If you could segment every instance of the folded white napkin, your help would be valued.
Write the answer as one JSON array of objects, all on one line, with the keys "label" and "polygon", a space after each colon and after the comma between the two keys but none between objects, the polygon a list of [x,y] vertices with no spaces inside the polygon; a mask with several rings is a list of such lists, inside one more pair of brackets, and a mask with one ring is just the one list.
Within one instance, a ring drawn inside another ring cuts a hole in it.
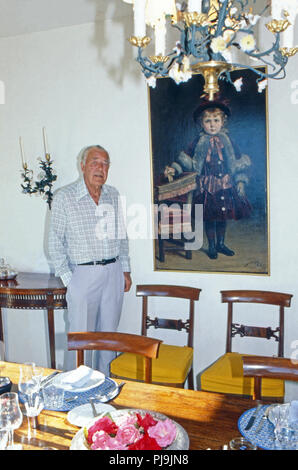
[{"label": "folded white napkin", "polygon": [[94,378],[95,375],[97,379],[103,378],[103,381],[105,377],[103,373],[94,370],[86,366],[82,365],[83,366],[80,366],[76,369],[65,374],[63,378],[61,376],[61,384],[66,385],[68,385],[74,387],[81,387],[85,385],[90,379]]},{"label": "folded white napkin", "polygon": [[288,420],[290,424],[294,424],[292,423],[298,424],[298,400],[293,400],[292,402],[291,400],[289,411]]}]

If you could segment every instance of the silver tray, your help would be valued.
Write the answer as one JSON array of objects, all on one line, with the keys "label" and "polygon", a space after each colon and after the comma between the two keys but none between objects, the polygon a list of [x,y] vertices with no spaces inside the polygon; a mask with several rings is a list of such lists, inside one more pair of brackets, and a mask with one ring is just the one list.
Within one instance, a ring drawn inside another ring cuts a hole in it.
[{"label": "silver tray", "polygon": [[[166,450],[189,450],[189,438],[187,433],[183,427],[179,424],[177,422],[173,421],[176,426],[177,430],[176,438],[171,445],[166,448]],[[139,413],[144,416],[147,413],[160,420],[163,420],[167,418],[166,416],[160,413],[154,411],[139,409],[120,409],[108,413],[111,417],[120,415],[128,412]],[[73,438],[70,446],[70,450],[89,450],[85,443],[84,428],[81,428]],[[105,412],[91,420],[87,427],[89,427],[99,419],[106,414]]]},{"label": "silver tray", "polygon": [[11,280],[15,279],[17,277],[17,273],[11,273],[13,274],[8,274],[4,276],[1,276],[0,274],[0,281]]}]

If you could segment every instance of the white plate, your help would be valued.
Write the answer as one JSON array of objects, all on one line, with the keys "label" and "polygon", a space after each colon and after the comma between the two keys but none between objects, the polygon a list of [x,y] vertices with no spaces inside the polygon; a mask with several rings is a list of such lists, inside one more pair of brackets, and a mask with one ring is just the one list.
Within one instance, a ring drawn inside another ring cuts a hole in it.
[{"label": "white plate", "polygon": [[[67,417],[69,423],[79,427],[83,427],[88,425],[92,421],[95,419],[92,411],[91,405],[88,403],[74,408],[68,412]],[[116,409],[111,405],[97,402],[93,402],[98,413],[105,413]],[[99,415],[98,417],[96,419],[99,419]]]},{"label": "white plate", "polygon": [[58,388],[62,388],[63,389],[70,392],[83,392],[98,386],[104,382],[105,378],[101,372],[94,370],[92,374],[88,380],[84,385],[79,387],[74,384],[73,385],[68,383],[63,383],[67,377],[67,375],[72,373],[73,371],[64,372],[57,375],[51,380],[51,384]]},{"label": "white plate", "polygon": [[[173,420],[177,428],[176,438],[170,446],[165,450],[189,450],[189,438],[187,433],[183,427],[179,424]],[[136,409],[123,409],[121,410],[116,410],[111,412],[111,417],[114,418],[120,417],[128,412],[137,412],[144,416],[146,412],[149,413],[154,417],[161,420],[166,419],[166,416],[160,413],[153,411],[144,410]],[[70,450],[89,450],[85,443],[84,429],[82,427],[76,434],[71,441]],[[89,422],[88,427],[89,427],[101,417],[91,419],[93,420]]]}]

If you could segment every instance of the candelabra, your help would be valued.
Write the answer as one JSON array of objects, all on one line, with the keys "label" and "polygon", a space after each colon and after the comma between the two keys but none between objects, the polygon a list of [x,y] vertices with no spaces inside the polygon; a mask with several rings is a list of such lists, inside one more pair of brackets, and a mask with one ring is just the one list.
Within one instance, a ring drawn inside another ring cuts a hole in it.
[{"label": "candelabra", "polygon": [[[134,35],[130,39],[131,44],[138,48],[137,59],[149,85],[154,87],[158,77],[170,76],[177,84],[188,81],[194,72],[202,74],[205,80],[204,91],[211,101],[219,90],[218,79],[224,79],[233,84],[230,73],[235,68],[247,68],[256,73],[259,91],[263,91],[268,79],[279,79],[285,77],[285,68],[289,57],[295,54],[298,50],[293,44],[295,19],[298,12],[298,0],[272,0],[257,14],[253,13],[252,5],[256,0],[190,0],[175,4],[175,0],[158,1],[154,0],[122,0],[133,4],[135,25]],[[257,36],[255,28],[261,18],[269,11],[271,5],[271,20],[266,24],[266,28],[273,34],[273,43],[266,50],[260,50],[257,44]],[[167,29],[171,27],[179,31],[179,35],[176,44],[167,54],[165,50]],[[146,33],[147,25],[153,28],[155,39],[155,55],[145,55],[144,50],[152,40]],[[260,71],[259,65],[264,65],[268,67],[268,71]],[[247,57],[251,64],[245,65]],[[171,22],[166,22],[166,17],[171,18]]]},{"label": "candelabra", "polygon": [[27,164],[25,161],[24,151],[21,136],[20,139],[20,143],[22,162],[23,171],[21,175],[25,184],[21,184],[23,194],[38,194],[43,196],[51,211],[51,205],[53,198],[52,187],[55,180],[56,182],[57,176],[52,167],[53,162],[47,149],[47,141],[46,137],[45,128],[43,128],[43,134],[45,150],[45,160],[39,159],[40,163],[39,165],[42,172],[39,180],[33,181],[33,171],[29,169]]}]

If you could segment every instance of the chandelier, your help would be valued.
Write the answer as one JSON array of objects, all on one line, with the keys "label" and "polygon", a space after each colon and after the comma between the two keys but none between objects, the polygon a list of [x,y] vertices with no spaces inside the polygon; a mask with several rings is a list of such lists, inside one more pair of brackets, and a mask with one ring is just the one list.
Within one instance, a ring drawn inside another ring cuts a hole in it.
[{"label": "chandelier", "polygon": [[[258,1],[258,4],[263,3],[263,9],[256,14],[253,10],[257,0],[190,0],[177,3],[173,0],[122,0],[133,5],[134,13],[134,35],[129,38],[130,43],[138,48],[137,59],[149,86],[156,87],[156,78],[169,76],[178,84],[190,80],[193,73],[200,73],[204,78],[204,95],[212,101],[219,90],[219,79],[225,79],[240,91],[242,84],[241,78],[233,82],[230,73],[234,68],[247,68],[255,72],[259,93],[266,87],[268,78],[281,79],[285,77],[285,68],[289,57],[294,55],[298,50],[294,45],[294,29],[295,19],[298,12],[298,0],[272,0],[267,3]],[[266,26],[272,35],[273,40],[269,48],[261,51],[257,44],[257,27],[264,16],[271,16]],[[144,51],[152,40],[147,34],[147,26],[153,29],[156,49],[152,55],[146,56]],[[166,51],[166,42],[173,38],[172,30],[178,33],[178,38],[170,51]]]}]

